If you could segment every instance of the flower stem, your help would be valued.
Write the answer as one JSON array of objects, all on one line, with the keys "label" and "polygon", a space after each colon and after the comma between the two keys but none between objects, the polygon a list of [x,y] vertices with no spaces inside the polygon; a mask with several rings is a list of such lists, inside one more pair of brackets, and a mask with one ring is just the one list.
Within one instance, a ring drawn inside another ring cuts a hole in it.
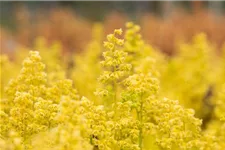
[{"label": "flower stem", "polygon": [[142,136],[143,132],[142,129],[143,123],[143,119],[142,121],[143,117],[142,119],[143,115],[142,113],[143,111],[143,107],[142,96],[141,94],[140,101],[140,111],[139,109],[138,115],[139,117],[138,118],[140,122],[139,131],[139,146],[140,150],[142,150],[142,142],[143,134]]}]

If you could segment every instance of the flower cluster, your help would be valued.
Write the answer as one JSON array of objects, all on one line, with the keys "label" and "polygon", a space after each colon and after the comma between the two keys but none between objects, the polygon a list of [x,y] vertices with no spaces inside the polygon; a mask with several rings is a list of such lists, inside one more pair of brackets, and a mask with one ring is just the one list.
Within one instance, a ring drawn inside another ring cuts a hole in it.
[{"label": "flower cluster", "polygon": [[45,85],[47,81],[47,74],[44,72],[45,66],[46,65],[41,62],[41,58],[38,52],[32,51],[29,53],[29,57],[24,60],[23,63],[23,67],[20,72],[16,79],[12,79],[6,89],[6,93],[14,99],[16,92],[27,92],[35,96],[40,95],[44,92],[45,88]]},{"label": "flower cluster", "polygon": [[70,99],[76,100],[79,98],[76,91],[73,87],[71,80],[60,80],[54,83],[51,83],[51,87],[48,86],[47,74],[45,72],[45,66],[42,62],[39,53],[36,51],[30,51],[29,56],[25,59],[23,63],[23,67],[19,74],[16,78],[11,80],[6,88],[6,92],[7,96],[5,102],[6,107],[1,108],[1,116],[3,120],[1,120],[1,136],[8,137],[9,140],[12,138],[7,136],[14,130],[18,135],[21,139],[21,143],[25,146],[26,149],[32,148],[32,137],[37,134],[44,131],[45,132],[57,126],[61,123],[57,117],[61,112],[62,108],[60,100],[64,96]]},{"label": "flower cluster", "polygon": [[38,132],[43,131],[51,127],[54,122],[53,119],[57,111],[57,107],[51,100],[45,99],[45,93],[47,89],[46,85],[47,79],[47,75],[44,70],[46,66],[41,62],[41,58],[38,52],[31,51],[28,58],[25,59],[23,63],[23,67],[19,75],[14,79],[10,81],[8,86],[6,89],[6,93],[8,94],[7,101],[8,109],[3,109],[8,115],[8,120],[5,124],[5,126],[9,126],[17,132],[23,139],[23,143],[29,144],[29,137]]},{"label": "flower cluster", "polygon": [[115,36],[117,35],[121,35],[122,33],[122,29],[116,29],[114,32],[114,34],[109,34],[107,37],[107,42],[104,42],[104,47],[108,50],[105,52],[103,52],[104,61],[101,62],[102,66],[107,68],[108,71],[104,71],[102,75],[99,77],[99,81],[107,84],[113,82],[118,82],[121,78],[125,76],[128,71],[129,71],[131,67],[130,65],[125,63],[125,58],[127,55],[127,53],[117,48],[117,46],[122,46],[124,42],[122,39],[119,39]]},{"label": "flower cluster", "polygon": [[122,35],[122,29],[116,29],[113,34],[109,34],[107,37],[107,41],[103,43],[106,50],[103,54],[104,60],[99,63],[105,68],[105,69],[98,79],[100,83],[102,83],[104,87],[96,90],[95,94],[97,95],[109,97],[113,97],[113,99],[107,101],[111,101],[114,102],[117,100],[118,92],[119,87],[118,86],[122,79],[123,81],[124,77],[126,77],[131,69],[131,65],[125,62],[127,54],[121,47],[123,45],[124,41],[125,40],[119,39],[115,36],[120,35]]},{"label": "flower cluster", "polygon": [[148,115],[150,120],[154,123],[154,127],[156,131],[156,142],[162,147],[168,149],[172,149],[176,148],[183,149],[189,149],[195,147],[196,140],[200,140],[201,134],[200,135],[201,127],[201,120],[198,119],[194,117],[194,110],[192,109],[185,109],[181,106],[179,105],[178,101],[167,99],[169,98],[164,98],[159,100],[151,99],[150,102]]}]

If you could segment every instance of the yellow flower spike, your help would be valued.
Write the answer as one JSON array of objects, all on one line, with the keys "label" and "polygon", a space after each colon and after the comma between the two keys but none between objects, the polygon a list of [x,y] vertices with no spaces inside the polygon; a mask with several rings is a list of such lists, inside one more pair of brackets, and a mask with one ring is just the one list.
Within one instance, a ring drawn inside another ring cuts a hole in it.
[{"label": "yellow flower spike", "polygon": [[[122,34],[122,29],[115,29],[114,32],[114,34],[110,34],[107,36],[107,40],[108,41],[104,42],[104,46],[106,49],[106,50],[103,54],[104,59],[101,63],[105,70],[103,73],[98,79],[102,84],[102,86],[108,87],[106,89],[102,90],[97,90],[95,93],[95,94],[105,96],[113,96],[114,101],[116,101],[118,93],[118,82],[121,80],[128,74],[131,67],[130,65],[125,63],[125,58],[126,60],[127,53],[122,50],[121,47],[123,44],[123,39],[119,39],[114,35],[118,34],[118,35]],[[108,101],[108,103],[112,103],[112,101]]]}]

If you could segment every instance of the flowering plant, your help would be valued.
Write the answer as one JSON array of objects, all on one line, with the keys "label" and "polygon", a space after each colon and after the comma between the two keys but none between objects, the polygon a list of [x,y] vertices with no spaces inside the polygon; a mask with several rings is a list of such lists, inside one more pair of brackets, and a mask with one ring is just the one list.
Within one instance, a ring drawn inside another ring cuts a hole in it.
[{"label": "flowering plant", "polygon": [[[93,38],[85,53],[73,55],[75,65],[68,67],[68,61],[59,61],[60,44],[57,43],[51,47],[47,46],[43,38],[38,38],[35,46],[39,51],[30,51],[28,56],[22,63],[22,69],[18,72],[18,61],[10,61],[6,55],[2,55],[0,60],[1,66],[1,74],[0,126],[0,147],[6,150],[40,149],[69,150],[73,149],[86,150],[157,150],[168,149],[199,150],[224,149],[225,138],[225,126],[224,122],[225,114],[224,78],[225,73],[224,66],[225,55],[217,56],[214,52],[214,48],[203,33],[195,36],[192,43],[181,43],[175,56],[169,57],[157,51],[155,47],[149,45],[142,39],[139,26],[129,21],[126,25],[124,36],[122,29],[115,29],[113,33],[108,35],[105,42],[101,45],[102,35],[102,28],[98,23],[93,30]],[[217,59],[212,64],[211,59]],[[49,55],[52,51],[53,55]]]}]

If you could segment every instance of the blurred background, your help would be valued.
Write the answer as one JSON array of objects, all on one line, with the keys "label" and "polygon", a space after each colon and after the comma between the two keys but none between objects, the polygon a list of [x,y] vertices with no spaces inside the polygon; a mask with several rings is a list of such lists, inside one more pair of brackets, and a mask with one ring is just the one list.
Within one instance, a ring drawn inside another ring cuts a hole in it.
[{"label": "blurred background", "polygon": [[112,32],[114,28],[124,28],[125,22],[129,21],[133,21],[141,26],[141,30],[143,37],[147,43],[151,44],[169,55],[173,54],[176,45],[175,41],[181,40],[188,41],[197,33],[204,31],[209,39],[219,50],[225,40],[225,1],[172,1],[133,1],[129,2],[125,1],[113,1],[107,2],[102,1],[96,2],[75,1],[63,2],[65,1],[37,2],[33,1],[27,2],[14,2],[0,1],[0,31],[1,53],[13,53],[18,45],[22,45],[28,47],[32,47],[34,41],[37,37],[42,36],[46,38],[49,43],[56,40],[62,42],[63,52],[79,52],[83,50],[91,38],[92,28],[95,23],[99,22],[102,24],[105,34]]}]

